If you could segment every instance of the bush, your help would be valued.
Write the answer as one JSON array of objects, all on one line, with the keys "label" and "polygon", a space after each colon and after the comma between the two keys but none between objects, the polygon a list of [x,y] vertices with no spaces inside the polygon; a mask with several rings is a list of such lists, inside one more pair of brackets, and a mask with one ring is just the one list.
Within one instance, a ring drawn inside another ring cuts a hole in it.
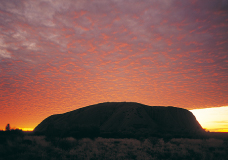
[{"label": "bush", "polygon": [[123,138],[125,139],[117,138],[101,138],[101,137],[93,139],[86,138],[76,139],[72,137],[67,137],[63,138],[59,137],[48,138],[41,136],[28,135],[21,137],[12,138],[13,135],[1,136],[5,139],[4,144],[0,144],[0,160],[17,159],[34,159],[51,159],[55,160],[60,159],[110,159],[110,157],[114,159],[200,159],[204,160],[209,159],[219,159],[223,160],[228,159],[228,153],[226,152],[228,149],[228,145],[224,142],[228,142],[220,139],[211,138],[207,139],[174,138],[167,142],[162,138],[152,137],[145,139],[142,141],[135,139]]}]

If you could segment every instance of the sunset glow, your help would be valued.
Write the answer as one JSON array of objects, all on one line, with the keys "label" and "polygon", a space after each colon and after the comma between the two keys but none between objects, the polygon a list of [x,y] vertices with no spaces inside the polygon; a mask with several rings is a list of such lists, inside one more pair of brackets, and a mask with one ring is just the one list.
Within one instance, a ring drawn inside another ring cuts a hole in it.
[{"label": "sunset glow", "polygon": [[23,131],[33,131],[34,128],[18,128],[21,129]]},{"label": "sunset glow", "polygon": [[[172,106],[184,108],[189,110],[194,109],[228,106],[228,2],[223,0],[203,0],[199,1],[191,0],[182,1],[170,0],[134,0],[130,1],[120,0],[76,0],[9,0],[0,0],[0,129],[4,129],[9,122],[12,127],[35,128],[42,120],[51,115],[66,112],[90,105],[103,102],[119,101],[136,102],[152,106]],[[222,123],[215,123],[207,129],[220,128],[224,119],[215,120]]]},{"label": "sunset glow", "polygon": [[195,116],[197,120],[198,120],[202,127],[208,131],[215,132],[228,132],[228,106],[226,106],[224,107],[213,108],[197,109],[191,110],[191,111]]}]

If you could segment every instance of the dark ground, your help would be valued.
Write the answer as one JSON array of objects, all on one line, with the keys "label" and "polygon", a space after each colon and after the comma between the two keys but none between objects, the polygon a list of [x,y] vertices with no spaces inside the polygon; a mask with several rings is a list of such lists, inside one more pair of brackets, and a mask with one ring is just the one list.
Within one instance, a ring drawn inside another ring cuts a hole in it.
[{"label": "dark ground", "polygon": [[168,136],[169,137],[141,137],[137,139],[129,138],[107,138],[97,137],[89,138],[57,137],[48,137],[41,135],[35,135],[31,132],[23,132],[19,130],[17,131],[0,131],[0,160],[50,160],[83,159],[93,160],[96,159],[140,159],[175,159],[175,160],[179,159],[184,160],[184,159],[195,160],[228,160],[228,133],[208,133],[202,137],[195,138],[191,137],[190,138],[186,137],[185,138]]}]

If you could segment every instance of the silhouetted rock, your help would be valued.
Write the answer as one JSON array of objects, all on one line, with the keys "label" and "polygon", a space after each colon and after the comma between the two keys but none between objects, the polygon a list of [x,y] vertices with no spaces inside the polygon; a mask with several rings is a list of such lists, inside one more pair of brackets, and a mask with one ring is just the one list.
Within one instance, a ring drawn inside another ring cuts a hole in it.
[{"label": "silhouetted rock", "polygon": [[185,109],[173,107],[149,106],[137,103],[131,102],[108,102],[89,106],[82,108],[69,112],[62,114],[53,115],[47,118],[40,123],[34,130],[34,132],[52,136],[64,136],[87,137],[94,137],[98,136],[109,137],[145,137],[157,135],[193,135],[204,132],[202,128],[194,116],[191,112]]}]

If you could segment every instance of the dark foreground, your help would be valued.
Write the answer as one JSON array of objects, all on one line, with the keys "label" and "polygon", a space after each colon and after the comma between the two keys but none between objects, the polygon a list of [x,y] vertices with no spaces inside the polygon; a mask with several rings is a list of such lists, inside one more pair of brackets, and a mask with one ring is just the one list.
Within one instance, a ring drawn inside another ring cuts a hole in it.
[{"label": "dark foreground", "polygon": [[60,138],[54,137],[39,136],[27,133],[21,133],[0,132],[0,160],[49,160],[84,159],[88,160],[101,159],[137,159],[141,160],[148,159],[169,159],[182,160],[186,159],[193,160],[228,160],[228,141],[227,134],[217,134],[203,138],[165,138],[151,137],[139,139],[125,138],[104,138],[98,137],[93,139],[87,138],[81,138],[79,139],[71,137]]}]

